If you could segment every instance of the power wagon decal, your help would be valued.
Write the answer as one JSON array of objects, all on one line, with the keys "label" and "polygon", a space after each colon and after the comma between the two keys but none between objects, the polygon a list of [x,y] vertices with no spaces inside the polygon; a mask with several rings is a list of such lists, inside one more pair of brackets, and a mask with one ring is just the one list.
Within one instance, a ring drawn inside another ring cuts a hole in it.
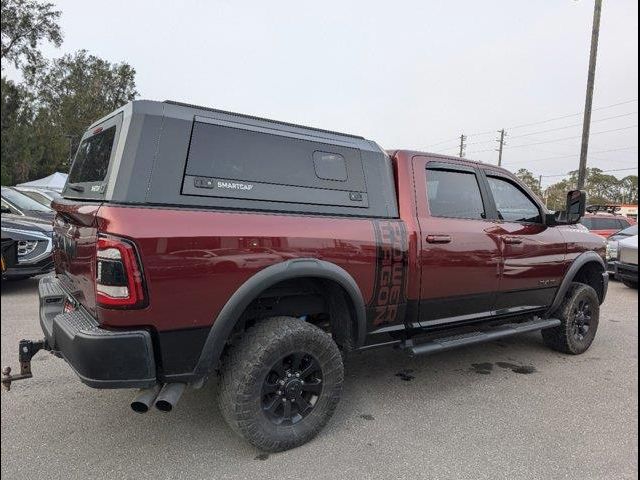
[{"label": "power wagon decal", "polygon": [[368,306],[368,320],[373,326],[378,328],[382,326],[396,324],[403,321],[406,307],[407,253],[407,239],[405,226],[403,222],[397,221],[377,220],[373,222],[376,245],[376,274],[372,299]]}]

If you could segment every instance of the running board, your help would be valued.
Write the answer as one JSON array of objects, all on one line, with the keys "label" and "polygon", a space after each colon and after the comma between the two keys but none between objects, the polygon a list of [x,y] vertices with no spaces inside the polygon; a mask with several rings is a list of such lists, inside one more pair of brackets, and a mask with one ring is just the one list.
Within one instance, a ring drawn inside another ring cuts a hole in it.
[{"label": "running board", "polygon": [[410,355],[420,355],[436,353],[459,347],[482,343],[518,334],[535,331],[547,328],[559,326],[562,322],[558,319],[537,319],[521,323],[502,325],[486,331],[477,331],[453,336],[434,339],[417,345],[413,345],[408,342],[404,343],[404,347]]}]

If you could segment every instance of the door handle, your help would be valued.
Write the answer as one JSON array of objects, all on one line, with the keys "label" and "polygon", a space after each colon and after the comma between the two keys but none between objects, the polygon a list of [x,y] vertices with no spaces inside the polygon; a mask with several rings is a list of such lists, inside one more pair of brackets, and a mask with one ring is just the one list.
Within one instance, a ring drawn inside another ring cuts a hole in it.
[{"label": "door handle", "polygon": [[504,239],[504,243],[508,245],[518,245],[523,243],[523,242],[522,238],[513,236],[505,236]]},{"label": "door handle", "polygon": [[450,235],[429,235],[425,238],[427,242],[433,244],[444,244],[449,243],[453,240],[452,239]]}]

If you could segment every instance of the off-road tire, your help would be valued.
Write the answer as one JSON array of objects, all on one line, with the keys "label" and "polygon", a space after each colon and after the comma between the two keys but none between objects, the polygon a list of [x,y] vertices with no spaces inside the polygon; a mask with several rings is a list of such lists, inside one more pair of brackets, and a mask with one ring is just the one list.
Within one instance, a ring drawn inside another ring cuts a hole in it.
[{"label": "off-road tire", "polygon": [[[573,282],[570,287],[563,302],[553,316],[561,320],[561,324],[556,327],[541,330],[544,343],[549,347],[559,352],[576,355],[584,353],[590,346],[595,337],[599,322],[600,303],[596,291],[589,285]],[[585,302],[589,304],[591,315],[588,332],[581,339],[577,338],[574,329],[576,325],[579,307]]]},{"label": "off-road tire", "polygon": [[622,280],[622,282],[626,287],[638,290],[638,282],[636,282],[628,280]]},{"label": "off-road tire", "polygon": [[[316,327],[299,319],[290,317],[274,317],[259,322],[248,330],[238,342],[229,349],[222,361],[218,400],[221,412],[225,420],[234,431],[260,450],[268,452],[284,451],[301,445],[314,438],[330,419],[340,399],[344,375],[343,365],[340,351],[330,335]],[[302,352],[314,356],[322,371],[322,389],[310,413],[293,425],[275,425],[267,416],[263,408],[263,383],[270,373],[272,365],[293,352]]]}]

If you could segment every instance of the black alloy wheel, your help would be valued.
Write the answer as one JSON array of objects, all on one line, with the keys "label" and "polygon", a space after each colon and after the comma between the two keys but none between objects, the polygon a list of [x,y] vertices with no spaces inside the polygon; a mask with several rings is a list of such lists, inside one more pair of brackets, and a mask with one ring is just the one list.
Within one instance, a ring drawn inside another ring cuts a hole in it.
[{"label": "black alloy wheel", "polygon": [[262,409],[269,420],[277,425],[292,425],[297,423],[312,412],[318,400],[323,388],[322,379],[322,372],[318,361],[311,355],[299,351],[280,359],[272,366],[263,383],[262,390]]}]

